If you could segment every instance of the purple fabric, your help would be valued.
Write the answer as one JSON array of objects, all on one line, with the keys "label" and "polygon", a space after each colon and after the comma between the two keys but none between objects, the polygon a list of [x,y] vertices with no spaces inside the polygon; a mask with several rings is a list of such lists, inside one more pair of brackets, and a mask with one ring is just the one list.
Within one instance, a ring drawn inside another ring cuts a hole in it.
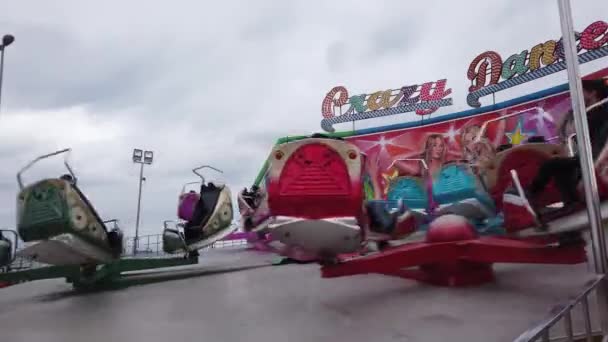
[{"label": "purple fabric", "polygon": [[199,199],[199,195],[194,193],[189,193],[181,196],[180,195],[180,199],[178,209],[178,217],[183,220],[190,221],[192,217],[197,203]]}]

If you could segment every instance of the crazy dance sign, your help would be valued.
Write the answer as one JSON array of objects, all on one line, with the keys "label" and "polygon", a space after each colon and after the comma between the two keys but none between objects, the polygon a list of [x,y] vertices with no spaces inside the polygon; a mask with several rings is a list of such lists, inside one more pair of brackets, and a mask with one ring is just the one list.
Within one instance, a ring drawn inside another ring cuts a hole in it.
[{"label": "crazy dance sign", "polygon": [[[427,115],[433,113],[440,107],[452,105],[452,98],[444,98],[451,94],[452,90],[446,87],[446,78],[435,82],[428,82],[421,85],[404,86],[399,89],[392,90],[378,91],[371,94],[364,94],[349,96],[347,89],[343,86],[336,86],[328,92],[322,103],[322,113],[324,118],[321,122],[321,127],[328,132],[334,132],[333,124],[362,120],[415,111],[419,115]],[[342,108],[348,105],[346,111],[342,114]]]},{"label": "crazy dance sign", "polygon": [[[467,103],[472,107],[480,107],[479,98],[503,90],[555,73],[566,69],[563,39],[551,40],[536,45],[530,49],[512,55],[505,60],[495,51],[486,51],[475,58],[470,64],[467,74],[468,79],[472,81],[467,98]],[[579,63],[586,63],[602,57],[608,56],[608,23],[601,21],[596,21],[590,25],[581,33],[575,32],[578,52],[586,51],[578,55]]]},{"label": "crazy dance sign", "polygon": [[[334,124],[380,117],[415,111],[419,115],[427,115],[433,113],[440,107],[452,105],[452,98],[445,98],[452,93],[452,89],[446,87],[446,79],[435,82],[428,82],[421,85],[406,86],[395,90],[378,91],[373,93],[349,96],[347,89],[342,86],[335,87],[328,92],[322,103],[323,119],[320,126],[327,132],[334,132]],[[474,58],[467,69],[467,77],[471,82],[466,102],[472,107],[477,108],[481,106],[479,99],[484,96],[510,88],[566,69],[563,39],[549,40],[510,56],[504,60],[496,51],[487,51]],[[579,63],[585,63],[608,56],[608,22],[596,21],[584,29],[582,33],[575,32]],[[348,106],[344,113],[342,109]]]}]

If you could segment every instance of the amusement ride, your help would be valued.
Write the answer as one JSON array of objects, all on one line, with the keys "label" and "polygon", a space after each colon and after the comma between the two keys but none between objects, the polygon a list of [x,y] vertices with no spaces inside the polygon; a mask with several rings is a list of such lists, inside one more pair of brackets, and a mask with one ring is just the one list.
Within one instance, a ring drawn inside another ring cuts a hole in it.
[{"label": "amusement ride", "polygon": [[[203,171],[222,173],[219,169],[206,164],[192,169],[198,180],[184,184],[178,196],[176,218],[163,222],[162,249],[166,256],[152,258],[126,254],[123,233],[116,219],[106,220],[87,198],[68,159],[70,148],[40,156],[23,167],[17,174],[16,230],[0,230],[0,286],[8,286],[46,278],[64,278],[77,289],[98,289],[128,283],[129,272],[205,263],[204,250],[223,240],[246,240],[251,249],[280,256],[284,260],[319,264],[321,277],[331,278],[373,273],[404,278],[436,286],[475,286],[494,281],[501,274],[493,269],[495,263],[553,264],[575,264],[587,262],[585,230],[591,229],[594,240],[604,236],[600,226],[608,220],[608,126],[593,115],[608,114],[608,67],[578,79],[578,65],[568,58],[577,42],[580,64],[608,56],[608,23],[598,20],[576,36],[546,42],[503,60],[497,52],[486,51],[472,61],[466,74],[471,83],[467,100],[471,110],[433,117],[435,110],[452,105],[451,91],[446,79],[390,90],[350,96],[344,86],[333,87],[322,102],[322,133],[282,138],[273,146],[251,188],[239,190],[234,203],[229,186],[204,175]],[[568,68],[570,82],[500,103],[481,107],[481,98]],[[335,132],[332,125],[414,111],[420,119],[390,126]],[[24,173],[41,160],[62,155],[67,173],[25,183]],[[546,174],[547,164],[574,160],[573,168],[560,174]],[[10,269],[16,258],[29,259],[46,266],[21,270]],[[540,191],[533,191],[543,177],[548,179]],[[234,209],[239,211],[240,225],[234,225]],[[580,200],[573,202],[564,197],[566,192]],[[587,119],[596,123],[586,128]]]}]

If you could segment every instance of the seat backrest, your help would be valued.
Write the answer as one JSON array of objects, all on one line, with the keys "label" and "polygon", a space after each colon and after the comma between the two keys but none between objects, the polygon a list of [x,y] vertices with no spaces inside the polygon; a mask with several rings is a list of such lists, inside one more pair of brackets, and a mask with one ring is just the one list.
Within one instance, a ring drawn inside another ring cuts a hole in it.
[{"label": "seat backrest", "polygon": [[550,158],[554,157],[567,156],[566,151],[564,147],[556,144],[542,143],[528,143],[530,144],[518,145],[506,150],[497,153],[496,158],[479,165],[479,170],[486,187],[497,205],[501,206],[503,193],[512,182],[510,170],[516,170],[523,188],[527,188],[538,172],[541,164]]},{"label": "seat backrest", "polygon": [[363,165],[360,151],[355,145],[345,141],[330,139],[306,139],[277,146],[271,160],[267,185],[268,203],[272,215],[292,216],[296,217],[317,218],[344,216],[357,216],[361,214],[363,193],[362,174]]},{"label": "seat backrest", "polygon": [[432,190],[434,201],[439,204],[453,203],[476,196],[476,194],[485,192],[483,185],[471,170],[469,166],[461,163],[453,163],[455,164],[445,165],[434,178]]},{"label": "seat backrest", "polygon": [[180,195],[179,199],[178,210],[178,217],[183,220],[188,221],[192,219],[194,212],[196,206],[200,198],[199,194],[191,192]]},{"label": "seat backrest", "polygon": [[92,243],[104,245],[107,240],[107,234],[108,230],[93,206],[80,190],[76,184],[62,179],[55,178],[41,180],[21,190],[18,196],[18,212],[17,229],[22,240],[26,242],[45,239],[64,233],[74,234],[90,239]]},{"label": "seat backrest", "polygon": [[424,179],[422,177],[406,176],[402,176],[391,181],[388,187],[387,199],[391,201],[396,201],[401,199],[410,209],[427,209],[429,206],[428,192],[427,192]]},{"label": "seat backrest", "polygon": [[109,231],[105,225],[103,221],[99,215],[96,210],[85,195],[83,194],[75,183],[69,182],[67,183],[72,187],[82,200],[89,208],[91,212],[105,232],[107,233]]},{"label": "seat backrest", "polygon": [[211,183],[207,185],[203,184],[201,187],[200,198],[196,205],[193,215],[191,220],[189,220],[186,226],[189,227],[197,227],[204,226],[211,217],[213,211],[217,204],[222,189],[221,187],[217,187]]},{"label": "seat backrest", "polygon": [[2,236],[2,232],[0,230],[0,267],[2,267],[10,263],[12,258],[12,242]]}]

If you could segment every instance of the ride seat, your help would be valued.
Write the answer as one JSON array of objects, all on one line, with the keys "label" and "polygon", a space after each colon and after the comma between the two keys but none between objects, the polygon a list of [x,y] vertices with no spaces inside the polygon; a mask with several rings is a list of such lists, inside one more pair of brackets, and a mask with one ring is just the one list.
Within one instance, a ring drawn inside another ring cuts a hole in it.
[{"label": "ride seat", "polygon": [[178,217],[183,220],[188,221],[192,219],[195,208],[200,199],[200,195],[194,192],[189,192],[180,196],[179,200],[178,213]]},{"label": "ride seat", "polygon": [[267,190],[269,208],[273,216],[288,216],[315,219],[335,217],[359,216],[362,210],[363,191],[361,154],[356,146],[345,141],[340,141],[332,139],[309,139],[282,145],[277,151],[281,157],[274,159],[270,166]]},{"label": "ride seat", "polygon": [[388,187],[387,199],[390,201],[402,200],[410,209],[428,209],[429,203],[428,193],[426,189],[425,182],[422,177],[408,176],[401,176],[391,181]]},{"label": "ride seat", "polygon": [[191,220],[188,221],[185,226],[186,230],[194,228],[203,226],[207,223],[211,216],[218,202],[222,187],[218,187],[214,184],[210,182],[206,186],[205,184],[201,185],[200,196],[199,200],[197,203]]},{"label": "ride seat", "polygon": [[68,181],[68,183],[75,191],[79,196],[83,202],[87,205],[93,215],[98,222],[97,222],[107,234],[108,230],[106,226],[94,207],[93,206],[88,199],[80,190],[76,184],[75,182]]},{"label": "ride seat", "polygon": [[440,205],[440,212],[458,214],[473,219],[481,219],[494,215],[494,204],[483,184],[467,164],[461,163],[451,163],[453,164],[444,165],[435,178],[433,182],[433,200]]},{"label": "ride seat", "polygon": [[3,236],[1,230],[0,232],[0,267],[2,267],[10,263],[12,258],[12,242]]},{"label": "ride seat", "polygon": [[238,195],[237,200],[238,207],[241,214],[241,215],[245,215],[250,214],[252,210],[253,212],[252,198],[251,198],[247,189],[243,189]]},{"label": "ride seat", "polygon": [[256,200],[258,199],[258,195],[256,192],[252,191],[247,191],[247,189],[244,189],[242,193],[242,197],[245,202],[249,207],[254,208],[258,206],[258,204]]},{"label": "ride seat", "polygon": [[[553,157],[563,157],[567,156],[565,148],[561,145],[545,143],[528,143],[530,144],[518,145],[511,148],[497,153],[494,159],[479,164],[479,170],[485,185],[494,201],[500,209],[502,206],[502,198],[504,191],[512,184],[511,169],[516,170],[523,188],[527,188],[533,179],[537,174],[541,164],[545,161]],[[551,181],[541,199],[541,203],[547,202],[552,203],[559,199],[559,193]]]}]

